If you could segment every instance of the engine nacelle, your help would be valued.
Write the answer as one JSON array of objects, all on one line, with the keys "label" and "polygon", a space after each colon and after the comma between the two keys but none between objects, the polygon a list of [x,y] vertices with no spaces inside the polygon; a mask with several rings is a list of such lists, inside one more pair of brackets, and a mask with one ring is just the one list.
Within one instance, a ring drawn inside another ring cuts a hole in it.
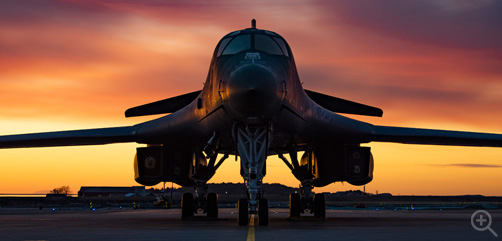
[{"label": "engine nacelle", "polygon": [[373,177],[373,169],[374,161],[369,147],[348,146],[342,145],[329,146],[327,145],[316,146],[315,151],[308,154],[307,152],[303,155],[313,155],[313,164],[312,173],[314,176],[314,186],[321,187],[337,181],[346,181],[353,185],[364,185],[372,181]]},{"label": "engine nacelle", "polygon": [[150,147],[137,148],[137,153],[134,161],[135,181],[146,186],[152,186],[162,182],[173,182],[183,186],[191,185],[193,180],[191,178],[193,167],[194,152],[189,148],[169,148],[162,146],[148,146]]}]

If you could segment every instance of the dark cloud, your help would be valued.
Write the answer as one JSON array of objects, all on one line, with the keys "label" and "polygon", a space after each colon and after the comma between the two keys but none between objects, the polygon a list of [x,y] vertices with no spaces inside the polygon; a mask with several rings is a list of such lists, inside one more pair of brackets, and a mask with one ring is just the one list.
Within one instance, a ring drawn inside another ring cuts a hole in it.
[{"label": "dark cloud", "polygon": [[441,46],[451,48],[502,49],[502,14],[502,2],[494,0],[472,1],[441,1],[429,0],[421,1],[381,0],[345,1],[321,1],[325,6],[324,10],[332,14],[324,16],[332,16],[333,22],[337,20],[349,25],[366,31],[377,32],[386,36],[408,41]]},{"label": "dark cloud", "polygon": [[[472,116],[482,117],[481,108],[491,111],[486,103],[476,102],[480,97],[479,88],[457,87],[456,77],[483,83],[497,80],[501,73],[501,55],[494,51],[467,52],[462,50],[444,53],[442,48],[415,47],[417,42],[443,44],[444,40],[461,42],[452,45],[473,44],[474,48],[497,45],[479,44],[484,41],[491,42],[493,38],[480,28],[483,24],[495,34],[500,31],[492,27],[489,16],[456,29],[455,20],[468,21],[476,18],[477,11],[485,11],[487,7],[455,9],[444,16],[437,12],[441,8],[429,2],[399,1],[382,2],[330,1],[254,1],[131,1],[20,0],[22,1],[0,1],[0,71],[2,75],[0,83],[10,84],[18,79],[51,78],[84,81],[92,86],[91,93],[109,95],[111,90],[128,94],[120,97],[122,101],[149,101],[199,88],[205,79],[212,49],[220,37],[231,31],[248,27],[250,18],[257,18],[259,27],[273,30],[283,35],[293,47],[301,78],[306,88],[384,108],[395,107],[404,115],[411,109],[436,110],[434,114],[469,115],[469,111],[459,111],[459,106],[468,107]],[[477,30],[485,36],[477,42],[470,38],[458,38],[459,34]],[[404,39],[410,42],[396,45],[396,41],[390,42],[387,38]],[[454,30],[452,35],[440,31],[452,26]],[[369,34],[363,38],[355,32],[361,29]],[[93,72],[95,76],[86,77],[85,71]],[[173,47],[177,52],[163,51]],[[381,35],[386,40],[374,41]],[[179,45],[188,44],[191,49]],[[430,33],[421,33],[427,28]],[[162,43],[175,40],[167,45]]]},{"label": "dark cloud", "polygon": [[49,24],[57,26],[70,25],[77,27],[81,27],[86,26],[95,29],[100,29],[100,25],[93,25],[97,22],[101,22],[104,24],[120,15],[120,12],[101,4],[82,4],[78,2],[59,0],[40,1],[34,0],[8,0],[0,2],[0,21],[5,25],[26,26],[43,26]]},{"label": "dark cloud", "polygon": [[[310,88],[322,89],[331,93],[337,93],[341,94],[348,93],[354,94],[357,96],[369,96],[376,100],[383,100],[383,102],[393,102],[397,100],[409,102],[415,100],[420,100],[439,103],[460,103],[464,101],[471,101],[477,98],[477,94],[466,90],[442,89],[432,85],[439,80],[422,80],[417,77],[410,77],[406,79],[399,75],[371,76],[369,78],[367,74],[353,75],[346,73],[343,68],[334,66],[329,73],[315,66],[305,66],[301,71],[302,80],[306,82],[306,87],[311,86]],[[321,87],[327,83],[332,83],[327,87]],[[414,85],[407,84],[415,81]]]},{"label": "dark cloud", "polygon": [[301,6],[309,6],[308,1],[301,0],[283,1],[235,1],[231,0],[215,1],[208,1],[200,0],[186,1],[164,0],[166,1],[152,0],[139,1],[131,0],[109,0],[75,1],[72,0],[68,1],[82,9],[96,9],[100,11],[112,12],[131,16],[152,18],[165,23],[180,26],[217,26],[232,30],[242,29],[243,24],[248,27],[252,18],[258,19],[258,26],[264,26],[259,23],[271,20],[283,20],[285,25],[287,25],[288,16],[301,15],[302,10]]}]

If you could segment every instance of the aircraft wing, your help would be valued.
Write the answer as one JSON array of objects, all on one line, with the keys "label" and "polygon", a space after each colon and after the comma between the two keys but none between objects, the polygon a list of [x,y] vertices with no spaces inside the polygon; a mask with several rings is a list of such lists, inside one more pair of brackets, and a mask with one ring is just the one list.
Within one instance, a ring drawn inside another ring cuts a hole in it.
[{"label": "aircraft wing", "polygon": [[461,146],[499,147],[502,147],[502,134],[479,133],[475,132],[450,131],[446,130],[423,129],[383,126],[377,126],[375,125],[373,129],[373,135],[370,141],[381,142],[390,142],[408,144],[444,145]]},{"label": "aircraft wing", "polygon": [[316,103],[324,108],[329,110],[333,112],[349,114],[364,115],[369,116],[382,117],[383,113],[381,109],[374,107],[343,99],[327,95],[309,90],[305,90],[305,93]]},{"label": "aircraft wing", "polygon": [[68,146],[85,145],[95,145],[116,143],[135,142],[136,127],[132,126],[126,127],[103,128],[99,129],[90,129],[66,131],[51,132],[27,134],[0,136],[0,148],[16,148],[39,147]]},{"label": "aircraft wing", "polygon": [[166,99],[147,104],[131,108],[125,111],[125,117],[131,117],[151,115],[172,113],[181,109],[188,105],[198,97],[201,91],[197,91]]}]

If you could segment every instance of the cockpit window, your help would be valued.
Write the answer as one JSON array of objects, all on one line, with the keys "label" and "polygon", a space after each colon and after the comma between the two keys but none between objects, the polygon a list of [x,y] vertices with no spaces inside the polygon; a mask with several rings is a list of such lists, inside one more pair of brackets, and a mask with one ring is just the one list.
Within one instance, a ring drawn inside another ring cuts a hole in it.
[{"label": "cockpit window", "polygon": [[[232,55],[247,50],[256,51],[261,51],[269,54],[276,55],[280,55],[284,56],[289,57],[288,48],[285,42],[279,37],[274,33],[275,36],[271,36],[270,34],[257,33],[237,35],[240,33],[238,31],[236,34],[232,33],[222,40],[221,40],[217,54],[218,57],[222,55]],[[235,36],[233,37],[227,37],[229,36]]]},{"label": "cockpit window", "polygon": [[289,57],[288,51],[286,45],[282,39],[274,37],[273,39],[278,43],[282,50],[283,51],[284,55]]},{"label": "cockpit window", "polygon": [[220,56],[222,54],[223,50],[231,39],[232,38],[225,38],[227,39],[222,40],[220,44],[217,56]]},{"label": "cockpit window", "polygon": [[223,51],[222,53],[223,55],[227,55],[236,54],[237,53],[251,48],[251,36],[248,34],[244,34],[246,35],[241,35],[234,38],[227,46]]},{"label": "cockpit window", "polygon": [[265,35],[256,34],[255,36],[254,45],[255,49],[263,51],[270,54],[279,55],[283,55],[283,53],[281,49],[277,43],[270,37]]}]

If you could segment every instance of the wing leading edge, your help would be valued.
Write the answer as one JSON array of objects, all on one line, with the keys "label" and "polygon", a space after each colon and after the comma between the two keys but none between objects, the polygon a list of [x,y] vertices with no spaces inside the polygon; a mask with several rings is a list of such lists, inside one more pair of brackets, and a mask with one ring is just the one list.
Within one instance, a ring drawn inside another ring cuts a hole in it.
[{"label": "wing leading edge", "polygon": [[172,113],[181,109],[188,105],[198,97],[201,91],[193,92],[170,98],[143,105],[131,108],[125,111],[125,116],[128,117],[146,116],[148,115],[163,114]]},{"label": "wing leading edge", "polygon": [[340,113],[362,115],[379,117],[383,117],[383,112],[381,109],[351,101],[339,98],[308,90],[305,90],[305,93],[315,102],[319,105],[333,112]]},{"label": "wing leading edge", "polygon": [[128,126],[126,127],[117,127],[109,128],[91,129],[64,131],[27,134],[14,135],[0,136],[0,149],[11,148],[45,147],[64,146],[91,145],[111,144],[116,143],[135,142],[136,127],[132,126]]},{"label": "wing leading edge", "polygon": [[461,146],[499,147],[502,147],[502,134],[481,133],[473,132],[453,131],[429,129],[407,128],[401,127],[379,126],[373,126],[374,132],[371,141],[378,142],[390,142],[408,144],[442,145]]}]

